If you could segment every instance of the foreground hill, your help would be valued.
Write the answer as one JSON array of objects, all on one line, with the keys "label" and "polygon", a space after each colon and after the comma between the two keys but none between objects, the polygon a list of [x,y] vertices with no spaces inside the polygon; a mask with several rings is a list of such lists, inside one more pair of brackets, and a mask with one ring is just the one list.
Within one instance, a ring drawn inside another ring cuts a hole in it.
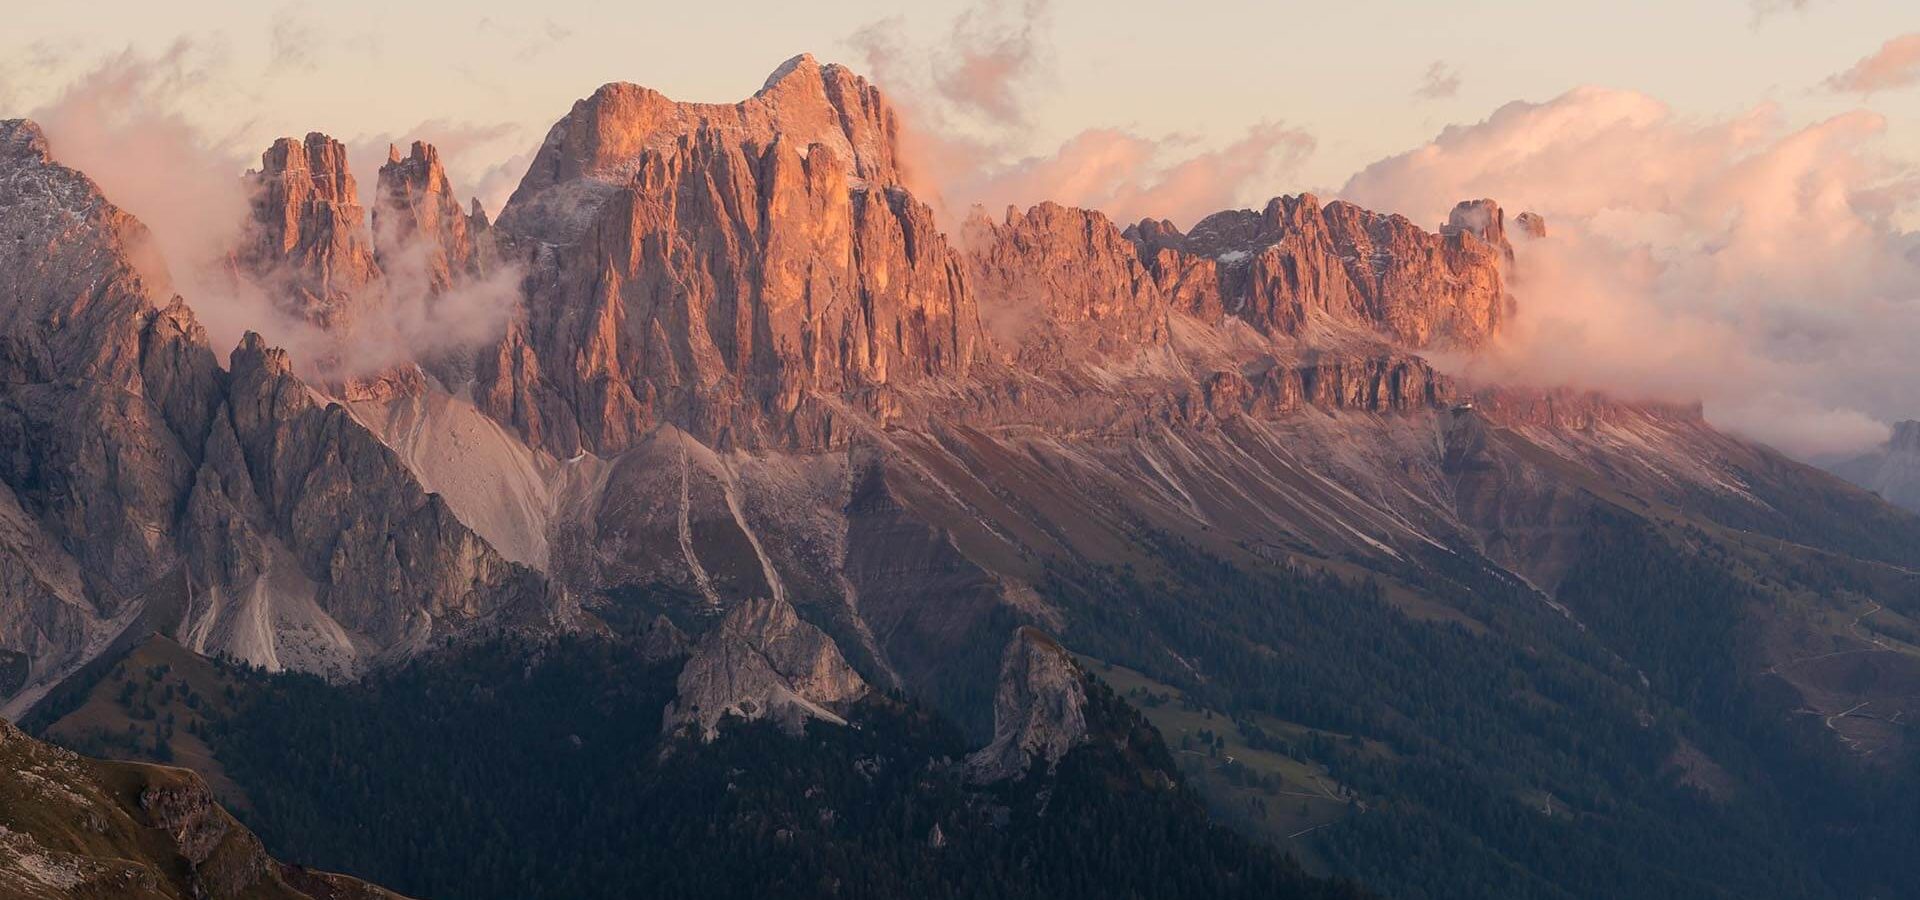
[{"label": "foreground hill", "polygon": [[317,900],[380,900],[399,896],[353,879],[289,866],[269,858],[258,839],[215,803],[206,784],[193,772],[160,766],[88,759],[32,739],[5,722],[0,722],[0,894],[16,898],[155,898],[220,900],[246,898],[313,898]]}]

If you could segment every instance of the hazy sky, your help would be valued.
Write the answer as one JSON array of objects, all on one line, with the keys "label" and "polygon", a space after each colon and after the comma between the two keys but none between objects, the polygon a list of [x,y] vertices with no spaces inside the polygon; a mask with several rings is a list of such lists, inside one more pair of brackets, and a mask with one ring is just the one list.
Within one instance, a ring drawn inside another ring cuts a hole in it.
[{"label": "hazy sky", "polygon": [[855,67],[889,91],[919,140],[908,148],[937,178],[914,189],[946,208],[1056,200],[1099,208],[1124,221],[1151,214],[1187,224],[1208,211],[1309,189],[1436,224],[1453,200],[1482,195],[1547,215],[1554,242],[1522,254],[1512,282],[1523,314],[1488,365],[1508,377],[1705,403],[1713,420],[1804,455],[1850,452],[1885,437],[1887,422],[1920,414],[1920,5],[1911,0],[1648,0],[1491,2],[1042,0],[634,2],[255,2],[240,4],[121,2],[12,4],[0,42],[0,116],[38,116],[63,153],[160,234],[205,235],[238,213],[204,199],[234,193],[232,177],[276,137],[320,130],[348,142],[358,178],[370,182],[387,144],[423,136],[439,145],[458,190],[479,195],[496,214],[547,127],[601,83],[626,79],[686,100],[731,101],[750,95],[777,64],[801,50]]},{"label": "hazy sky", "polygon": [[[1304,130],[1318,141],[1290,188],[1336,186],[1360,166],[1428,139],[1447,123],[1477,121],[1510,99],[1544,100],[1586,84],[1643,91],[1687,114],[1727,115],[1771,99],[1803,121],[1863,103],[1889,116],[1889,143],[1920,152],[1920,90],[1889,91],[1867,98],[1824,90],[1821,84],[1900,33],[1920,31],[1920,6],[1903,0],[1658,0],[1467,2],[1235,2],[1120,0],[1054,0],[1041,6],[1034,28],[1038,62],[1025,81],[1037,150],[1088,127],[1121,125],[1148,135],[1183,134],[1203,143],[1226,143],[1256,122],[1277,120]],[[983,4],[953,0],[902,4],[896,0],[676,2],[469,0],[460,4],[351,0],[317,3],[106,2],[13,4],[0,46],[0,111],[28,112],[74,75],[125,47],[159,54],[181,37],[195,41],[191,58],[209,80],[196,113],[253,147],[277,135],[322,130],[340,137],[401,133],[428,119],[520,126],[534,137],[598,84],[632,80],[685,100],[734,100],[749,94],[778,62],[802,50],[857,65],[864,61],[849,36],[880,21],[921,47],[941,45],[960,11]],[[1007,0],[1002,18],[1018,18],[1023,3]]]}]

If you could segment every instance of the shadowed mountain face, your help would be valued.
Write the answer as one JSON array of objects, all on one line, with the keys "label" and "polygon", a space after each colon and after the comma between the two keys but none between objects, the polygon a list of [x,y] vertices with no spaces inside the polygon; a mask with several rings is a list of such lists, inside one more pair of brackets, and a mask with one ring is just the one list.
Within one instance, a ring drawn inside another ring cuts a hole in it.
[{"label": "shadowed mountain face", "polygon": [[[1855,766],[1895,765],[1909,749],[1903,723],[1920,699],[1920,520],[1826,474],[1716,430],[1695,409],[1447,377],[1421,354],[1470,354],[1497,341],[1514,311],[1506,266],[1549,231],[1536,215],[1516,217],[1517,248],[1493,200],[1464,201],[1438,229],[1305,194],[1207,217],[1186,233],[1152,219],[1122,229],[1098,212],[1045,203],[946,231],[903,185],[894,117],[877,90],[845,69],[797,57],[741,104],[682,104],[635,85],[606,85],[557,122],[497,225],[461,211],[432,148],[418,143],[380,170],[370,233],[337,144],[321,135],[276,144],[255,179],[255,226],[237,267],[350,349],[404,268],[432,303],[495,271],[524,272],[509,322],[477,346],[352,371],[346,353],[298,359],[251,335],[220,365],[185,298],[158,298],[133,262],[140,226],[49,154],[30,122],[0,124],[0,341],[0,694],[16,714],[86,661],[159,631],[198,651],[348,681],[478,633],[620,632],[695,650],[674,704],[651,719],[709,736],[723,716],[831,723],[870,689],[904,691],[962,725],[994,772],[1043,756],[1065,723],[1001,734],[995,712],[1072,708],[1032,696],[1072,666],[1060,647],[1104,657],[1232,710],[1364,733],[1411,757],[1466,750],[1430,698],[1394,697],[1353,720],[1271,685],[1311,662],[1360,654],[1357,618],[1298,623],[1291,602],[1318,578],[1388,607],[1408,649],[1473,635],[1455,659],[1571,668],[1634,737],[1634,753],[1597,763],[1571,744],[1577,704],[1542,687],[1502,687],[1479,714],[1541,720],[1487,791],[1490,804],[1580,803],[1595,816],[1627,790],[1758,790],[1770,772],[1733,734],[1782,733]],[[1654,653],[1642,623],[1684,597],[1728,597],[1699,638],[1712,678]],[[1621,576],[1626,556],[1663,567]]]},{"label": "shadowed mountain face", "polygon": [[1890,503],[1920,513],[1920,421],[1905,421],[1897,424],[1887,444],[1880,449],[1834,465],[1832,470],[1850,481],[1877,494]]}]

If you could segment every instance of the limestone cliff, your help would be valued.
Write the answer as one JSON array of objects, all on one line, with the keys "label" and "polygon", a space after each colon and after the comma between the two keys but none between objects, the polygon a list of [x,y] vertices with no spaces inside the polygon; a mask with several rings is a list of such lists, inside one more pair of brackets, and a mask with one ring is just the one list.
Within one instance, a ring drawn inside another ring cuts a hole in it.
[{"label": "limestone cliff", "polygon": [[869,686],[849,666],[832,640],[817,628],[800,620],[791,605],[780,599],[758,598],[741,603],[699,640],[677,681],[678,695],[665,714],[663,728],[670,733],[689,730],[706,741],[717,735],[720,721],[731,716],[751,721],[768,717],[797,732],[809,718],[841,724],[846,706],[869,693]]},{"label": "limestone cliff", "polygon": [[1037,762],[1052,767],[1087,735],[1085,684],[1076,662],[1056,641],[1035,628],[1019,628],[1003,653],[998,684],[994,697],[994,736],[991,743],[967,757],[968,774],[977,780],[987,782],[1023,777]]}]

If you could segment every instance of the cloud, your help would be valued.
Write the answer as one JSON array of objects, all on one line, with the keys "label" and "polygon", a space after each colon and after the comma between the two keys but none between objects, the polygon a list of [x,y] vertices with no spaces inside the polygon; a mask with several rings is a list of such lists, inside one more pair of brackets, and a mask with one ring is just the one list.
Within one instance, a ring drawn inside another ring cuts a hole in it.
[{"label": "cloud", "polygon": [[1801,12],[1805,10],[1809,4],[1809,0],[1749,0],[1749,4],[1752,14],[1751,24],[1756,28],[1766,19],[1778,13],[1789,11]]},{"label": "cloud", "polygon": [[488,17],[482,17],[473,24],[475,32],[485,37],[501,36],[510,46],[510,54],[517,62],[532,62],[574,37],[574,31],[551,18],[545,18],[535,25],[511,25],[499,23]]},{"label": "cloud", "polygon": [[1511,102],[1477,124],[1448,127],[1432,142],[1364,168],[1340,192],[1347,199],[1436,224],[1458,198],[1495,196],[1511,211],[1530,209],[1546,215],[1552,238],[1521,242],[1512,281],[1520,311],[1500,345],[1468,373],[1494,378],[1599,388],[1634,397],[1703,401],[1713,421],[1806,456],[1854,449],[1885,435],[1884,422],[1920,413],[1920,368],[1914,365],[1914,334],[1920,334],[1920,238],[1896,224],[1919,190],[1911,171],[1881,158],[1876,147],[1886,122],[1870,112],[1852,112],[1795,129],[1770,105],[1721,121],[1689,121],[1645,94],[1582,87],[1545,103]]},{"label": "cloud", "polygon": [[993,209],[1048,199],[1068,205],[1101,210],[1117,222],[1126,223],[1147,217],[1168,218],[1189,224],[1207,214],[1241,204],[1279,181],[1315,148],[1312,136],[1277,123],[1259,123],[1231,144],[1212,150],[1193,150],[1191,141],[1179,137],[1152,139],[1118,128],[1089,129],[1069,139],[1057,151],[1006,165],[964,173],[948,186],[951,192]]},{"label": "cloud", "polygon": [[1257,123],[1228,145],[1211,147],[1183,135],[1150,136],[1118,125],[1087,128],[1044,152],[1035,152],[1030,94],[1048,76],[1046,35],[1049,7],[1046,0],[984,0],[958,14],[936,46],[919,46],[908,35],[908,22],[897,16],[864,26],[847,39],[871,77],[896,100],[902,123],[901,141],[907,184],[951,226],[972,206],[1028,205],[1046,200],[1097,209],[1121,223],[1147,216],[1191,221],[1221,208],[1266,199],[1274,184],[1314,149],[1315,141],[1304,132],[1273,122]]},{"label": "cloud", "polygon": [[188,124],[179,110],[206,99],[204,89],[225,61],[224,52],[184,39],[151,57],[129,49],[112,55],[61,88],[50,102],[29,114],[46,132],[54,158],[89,175],[112,202],[138,217],[149,228],[171,271],[171,281],[182,291],[200,284],[232,245],[248,206],[239,178],[247,159]]},{"label": "cloud", "polygon": [[1416,97],[1431,100],[1450,98],[1456,96],[1460,88],[1461,80],[1457,70],[1441,61],[1435,61],[1426,70],[1420,84],[1413,92]]},{"label": "cloud", "polygon": [[[391,250],[389,276],[376,284],[378,320],[362,323],[353,342],[344,342],[285,310],[268,287],[235,278],[228,256],[241,240],[250,212],[242,171],[259,161],[189,124],[181,110],[209,103],[227,56],[216,48],[183,39],[155,56],[128,50],[107,57],[60,89],[52,100],[29,114],[46,132],[53,157],[91,177],[109,200],[146,224],[158,254],[140,253],[135,259],[155,282],[185,297],[218,351],[234,346],[245,331],[255,331],[290,352],[308,375],[327,359],[338,365],[329,376],[368,374],[404,361],[472,347],[498,336],[518,299],[520,271],[507,265],[447,292],[435,292],[425,274],[428,246],[408,245]],[[476,157],[490,142],[512,139],[505,126],[474,126],[435,120],[419,125],[415,132],[442,140],[458,154]],[[354,171],[370,193],[379,167],[359,164]],[[383,162],[386,141],[377,144]]]},{"label": "cloud", "polygon": [[1849,69],[1828,78],[1825,83],[1829,89],[1838,92],[1868,94],[1907,87],[1920,82],[1920,31],[1896,37],[1888,41],[1876,52],[1862,59]]},{"label": "cloud", "polygon": [[276,11],[270,23],[269,40],[269,53],[274,67],[304,71],[311,71],[317,68],[317,49],[321,42],[319,30],[302,15],[299,6],[289,5]]},{"label": "cloud", "polygon": [[301,4],[289,3],[276,11],[268,25],[269,76],[290,72],[306,73],[319,70],[323,58],[337,48],[351,49],[369,60],[379,57],[382,42],[378,32],[363,29],[346,35],[335,34],[313,20]]}]

